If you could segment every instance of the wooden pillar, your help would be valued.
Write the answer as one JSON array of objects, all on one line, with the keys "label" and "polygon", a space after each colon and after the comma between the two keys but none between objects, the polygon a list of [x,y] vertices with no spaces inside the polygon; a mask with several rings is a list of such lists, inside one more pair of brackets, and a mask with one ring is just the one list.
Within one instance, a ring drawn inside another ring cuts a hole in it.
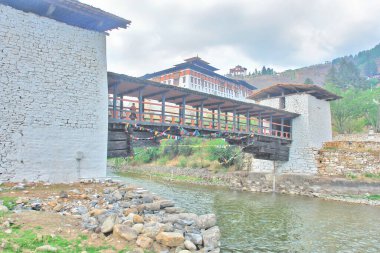
[{"label": "wooden pillar", "polygon": [[283,136],[284,132],[284,118],[281,118],[281,138],[285,137]]},{"label": "wooden pillar", "polygon": [[270,131],[269,135],[272,135],[273,125],[273,116],[270,116],[270,120],[269,131]]},{"label": "wooden pillar", "polygon": [[236,129],[236,109],[234,109],[233,112],[233,131],[237,130]]},{"label": "wooden pillar", "polygon": [[203,112],[204,108],[204,103],[202,100],[201,104],[200,113],[200,122],[201,120],[200,128],[203,128],[204,123],[203,120],[203,116],[204,110]]},{"label": "wooden pillar", "polygon": [[143,118],[142,115],[143,117],[142,113],[143,115],[143,98],[142,93],[143,95],[143,90],[141,89],[139,90],[138,99],[139,105],[138,112],[139,110],[138,121],[140,121],[141,122]]},{"label": "wooden pillar", "polygon": [[246,131],[249,132],[250,132],[250,115],[249,111],[247,111],[246,116]]},{"label": "wooden pillar", "polygon": [[218,105],[218,112],[217,116],[218,124],[218,130],[220,130],[221,126],[220,118],[221,114],[220,116],[221,110],[220,109],[220,105]]},{"label": "wooden pillar", "polygon": [[[225,126],[227,126],[228,124],[228,114],[229,113],[225,112]],[[226,128],[227,127],[225,127],[225,128]]]},{"label": "wooden pillar", "polygon": [[164,123],[165,123],[165,116],[166,112],[165,110],[166,100],[165,102],[166,98],[165,94],[162,94],[162,101],[161,116],[161,122]]},{"label": "wooden pillar", "polygon": [[212,127],[214,130],[215,126],[215,110],[212,110]]},{"label": "wooden pillar", "polygon": [[186,109],[185,111],[186,103],[186,97],[185,95],[182,99],[182,113],[181,117],[182,121],[182,124],[185,125],[186,115],[185,117],[186,113]]},{"label": "wooden pillar", "polygon": [[123,111],[124,107],[123,109],[123,96],[121,95],[119,96],[120,100],[120,106],[119,110],[120,108],[119,118],[122,119]]},{"label": "wooden pillar", "polygon": [[112,118],[116,118],[116,113],[117,101],[116,99],[117,95],[116,90],[116,86],[114,86],[113,89],[113,109]]},{"label": "wooden pillar", "polygon": [[199,107],[196,107],[196,126],[199,127]]},{"label": "wooden pillar", "polygon": [[263,114],[259,113],[259,119],[258,117],[259,120],[258,125],[259,129],[258,130],[259,134],[262,134],[263,132],[263,128],[262,115]]},{"label": "wooden pillar", "polygon": [[237,114],[237,129],[240,130],[240,114]]}]

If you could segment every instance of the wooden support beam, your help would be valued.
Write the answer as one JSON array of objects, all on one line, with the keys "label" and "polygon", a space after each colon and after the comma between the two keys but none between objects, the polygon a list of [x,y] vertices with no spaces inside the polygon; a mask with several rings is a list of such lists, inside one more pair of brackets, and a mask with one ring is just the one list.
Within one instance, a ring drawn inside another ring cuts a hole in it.
[{"label": "wooden support beam", "polygon": [[212,110],[212,127],[214,130],[215,126],[215,110]]},{"label": "wooden support beam", "polygon": [[124,96],[137,91],[143,90],[146,86],[142,86],[144,87],[140,87],[126,91],[126,92],[121,93],[119,94]]},{"label": "wooden support beam", "polygon": [[166,115],[164,114],[166,114],[165,109],[166,99],[165,95],[166,97],[166,93],[163,93],[161,99],[162,106],[161,111],[161,122],[164,123],[165,123],[165,119]]},{"label": "wooden support beam", "polygon": [[141,122],[143,118],[142,115],[143,117],[143,89],[139,89],[138,92],[139,90],[138,100],[139,104],[138,111],[139,109],[138,121],[140,121]]},{"label": "wooden support beam", "polygon": [[218,126],[218,130],[220,130],[221,126],[220,118],[221,114],[220,116],[221,110],[220,109],[220,105],[219,105],[217,110],[218,110],[217,114]]},{"label": "wooden support beam", "polygon": [[185,122],[186,116],[185,118],[186,110],[185,112],[186,107],[185,109],[186,105],[186,97],[185,95],[182,99],[182,108],[181,112],[182,110],[182,115],[180,116],[182,120],[182,124],[186,125],[185,124]]},{"label": "wooden support beam", "polygon": [[119,118],[122,119],[123,109],[124,109],[123,106],[123,96],[120,95],[119,98],[120,98],[119,113]]},{"label": "wooden support beam", "polygon": [[193,103],[206,101],[208,98],[204,98],[200,99],[196,99],[187,101],[187,104],[189,104]]},{"label": "wooden support beam", "polygon": [[225,103],[223,102],[217,102],[215,103],[203,104],[204,107],[212,106],[217,105],[221,105]]},{"label": "wooden support beam", "polygon": [[203,128],[204,123],[203,120],[204,107],[204,103],[202,101],[200,109],[200,119],[201,123],[200,121],[201,125],[200,123],[200,128]]},{"label": "wooden support beam", "polygon": [[199,127],[199,107],[196,107],[196,126]]},{"label": "wooden support beam", "polygon": [[163,90],[165,91],[160,91],[144,95],[145,98],[155,97],[154,96],[166,94],[166,93],[170,91],[168,90]]},{"label": "wooden support beam", "polygon": [[249,132],[250,132],[250,114],[248,110],[246,113],[246,131]]},{"label": "wooden support beam", "polygon": [[281,138],[283,138],[284,128],[284,118],[281,118]]},{"label": "wooden support beam", "polygon": [[233,131],[237,130],[236,129],[236,110],[234,110],[233,113]]},{"label": "wooden support beam", "polygon": [[117,95],[116,90],[117,86],[115,86],[117,85],[113,86],[113,115],[112,115],[114,119],[116,117],[116,113],[117,101]]},{"label": "wooden support beam", "polygon": [[166,98],[167,101],[171,101],[181,98],[189,96],[191,94],[184,94],[186,95],[182,95],[171,97]]}]

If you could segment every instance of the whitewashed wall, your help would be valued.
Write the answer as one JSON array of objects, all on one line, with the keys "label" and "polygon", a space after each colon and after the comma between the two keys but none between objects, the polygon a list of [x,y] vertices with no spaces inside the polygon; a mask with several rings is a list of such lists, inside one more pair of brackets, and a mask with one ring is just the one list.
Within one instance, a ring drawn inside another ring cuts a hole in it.
[{"label": "whitewashed wall", "polygon": [[[71,181],[81,177],[100,177],[106,175],[107,109],[106,41],[104,34],[78,28],[30,13],[26,13],[0,4],[0,106],[0,181],[41,180],[59,182]],[[83,158],[79,165],[76,159],[77,152],[83,152]]]},{"label": "whitewashed wall", "polygon": [[[332,137],[331,120],[330,106],[328,101],[320,100],[308,94],[296,94],[292,95],[286,96],[286,106],[285,110],[292,112],[298,113],[301,115],[292,121],[292,142],[289,155],[289,161],[285,162],[276,162],[275,164],[277,173],[286,173],[313,174],[318,172],[315,157],[316,153],[322,146],[324,142],[331,141]],[[274,164],[272,161],[253,159],[252,170],[256,172],[272,172]],[[269,106],[279,108],[279,100],[278,98],[262,100],[260,104]]]}]

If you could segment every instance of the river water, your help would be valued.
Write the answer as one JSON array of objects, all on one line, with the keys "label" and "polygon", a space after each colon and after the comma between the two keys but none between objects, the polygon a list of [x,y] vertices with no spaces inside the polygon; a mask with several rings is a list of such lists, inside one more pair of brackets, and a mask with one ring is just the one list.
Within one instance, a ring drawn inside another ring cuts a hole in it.
[{"label": "river water", "polygon": [[254,252],[380,252],[380,208],[368,206],[351,204],[341,202],[327,201],[315,198],[273,194],[236,192],[222,188],[163,182],[151,180],[133,176],[121,178],[125,182],[142,187],[161,196],[175,201],[176,205],[198,214],[215,213],[222,233],[222,253],[235,252],[239,253]]}]

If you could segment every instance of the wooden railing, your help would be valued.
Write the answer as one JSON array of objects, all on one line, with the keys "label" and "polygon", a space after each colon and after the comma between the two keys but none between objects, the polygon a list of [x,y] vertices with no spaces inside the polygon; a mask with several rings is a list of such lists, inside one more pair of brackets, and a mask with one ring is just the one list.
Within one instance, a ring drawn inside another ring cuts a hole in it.
[{"label": "wooden railing", "polygon": [[[120,120],[131,123],[150,123],[153,125],[178,125],[195,129],[212,130],[223,132],[229,132],[251,134],[264,135],[287,139],[291,139],[291,126],[262,119],[255,117],[247,117],[243,115],[233,115],[233,113],[217,112],[204,109],[203,110],[188,106],[184,107],[170,103],[164,103],[165,111],[162,110],[162,103],[153,101],[146,101],[140,102],[136,99],[116,99],[117,104],[116,109],[112,97],[110,97],[111,103],[109,103],[109,118]],[[136,113],[136,119],[131,121],[130,114]],[[132,103],[135,103],[136,110],[132,112],[131,107]],[[138,108],[140,104],[143,108]],[[123,105],[128,104],[128,106]]]}]

